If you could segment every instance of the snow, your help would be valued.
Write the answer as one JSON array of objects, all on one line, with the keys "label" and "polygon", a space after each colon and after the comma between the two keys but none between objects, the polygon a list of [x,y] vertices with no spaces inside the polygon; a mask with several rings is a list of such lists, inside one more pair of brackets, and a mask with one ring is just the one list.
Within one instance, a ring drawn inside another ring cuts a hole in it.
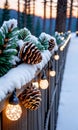
[{"label": "snow", "polygon": [[51,40],[52,39],[53,39],[55,43],[55,47],[54,47],[51,52],[53,55],[54,51],[57,51],[58,49],[57,42],[56,44],[56,39],[52,36],[48,34],[47,34],[44,32],[42,32],[39,37],[39,39],[41,42],[45,40],[47,42]]},{"label": "snow", "polygon": [[12,63],[12,65],[18,65],[16,64],[20,62],[20,58],[17,56],[11,56],[12,59],[8,62]]},{"label": "snow", "polygon": [[[6,33],[8,33],[8,28],[10,28],[13,30],[15,28],[17,28],[17,20],[13,19],[8,20],[10,21],[4,21],[3,26],[2,24],[1,30],[4,30],[5,27]],[[11,27],[13,25],[12,29]],[[7,25],[7,26],[6,27],[6,25]]]},{"label": "snow", "polygon": [[17,50],[15,49],[8,49],[4,51],[8,53],[9,52],[17,52]]},{"label": "snow", "polygon": [[[35,76],[36,72],[38,69],[41,70],[42,70],[43,67],[47,64],[51,57],[54,52],[54,49],[55,51],[58,47],[56,45],[52,52],[48,51],[50,50],[45,50],[42,52],[41,53],[42,57],[42,61],[38,64],[33,65],[27,64],[25,64],[23,63],[14,68],[13,68],[10,70],[9,71],[7,74],[0,78],[0,101],[4,99],[8,93],[13,92],[13,91],[16,87],[16,89],[21,89],[21,87],[31,81]],[[15,56],[14,56],[11,62],[15,65],[17,64],[15,63],[20,61],[19,57]],[[21,40],[19,40],[17,44],[18,44],[20,49],[21,49],[22,45],[23,45],[23,41]]]},{"label": "snow", "polygon": [[75,36],[75,34],[72,34],[72,36],[68,52],[67,57],[65,69],[63,80],[62,86],[60,99],[60,103],[58,113],[57,127],[56,130],[78,130],[78,60],[77,62],[78,56],[78,37]]},{"label": "snow", "polygon": [[[37,70],[39,69],[41,70],[45,65],[50,60],[51,54],[48,50],[46,50],[40,54],[42,54],[42,61],[38,64],[35,65],[25,64],[24,63],[20,65],[15,68],[11,69],[7,74],[0,78],[0,101],[5,98],[8,93],[8,92],[12,92],[15,88],[17,89],[21,89],[21,87],[32,80],[35,76]],[[15,59],[17,60],[16,56]]]},{"label": "snow", "polygon": [[[44,64],[45,66],[50,59],[51,55],[51,54],[48,50],[44,50],[44,52],[42,52],[42,60],[38,65],[37,63],[36,67],[41,70],[44,66]],[[47,56],[47,54],[48,54],[48,55]]]},{"label": "snow", "polygon": [[20,50],[21,50],[24,44],[23,40],[18,40],[17,42],[17,46],[18,45]]},{"label": "snow", "polygon": [[[6,23],[9,29],[13,23],[12,31],[14,28],[17,28],[17,20],[15,19],[11,19],[8,21],[3,22],[5,23],[6,26]],[[3,25],[4,27],[4,24]]]},{"label": "snow", "polygon": [[40,41],[43,41],[45,39],[49,41],[51,39],[53,39],[56,44],[56,39],[52,36],[48,34],[47,34],[44,32],[42,32],[39,37]]}]

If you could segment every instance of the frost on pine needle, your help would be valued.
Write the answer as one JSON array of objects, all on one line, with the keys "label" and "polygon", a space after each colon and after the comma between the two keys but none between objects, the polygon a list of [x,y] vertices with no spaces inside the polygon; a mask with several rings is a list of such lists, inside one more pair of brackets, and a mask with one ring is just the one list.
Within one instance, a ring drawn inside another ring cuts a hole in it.
[{"label": "frost on pine needle", "polygon": [[38,41],[38,38],[33,35],[28,35],[24,40],[25,42],[29,41],[27,42],[31,42],[37,47],[38,47],[39,50],[43,51],[45,49],[43,45]]},{"label": "frost on pine needle", "polygon": [[3,25],[2,25],[1,29],[5,35],[7,33],[10,31],[13,31],[13,29],[17,28],[17,20],[13,19],[12,19],[8,21],[4,21]]},{"label": "frost on pine needle", "polygon": [[25,40],[26,37],[32,34],[31,33],[27,28],[26,28],[22,28],[24,29],[19,30],[18,37],[19,40]]},{"label": "frost on pine needle", "polygon": [[44,46],[45,50],[50,50],[48,51],[54,52],[54,51],[57,46],[56,39],[52,36],[43,32],[42,32],[39,37],[39,40],[43,46]]},{"label": "frost on pine needle", "polygon": [[18,39],[17,44],[19,48],[20,51],[21,49],[22,48],[24,44],[23,40],[19,40]]},{"label": "frost on pine needle", "polygon": [[4,51],[8,53],[9,52],[13,52],[17,53],[17,50],[15,49],[8,49]]},{"label": "frost on pine needle", "polygon": [[13,19],[10,19],[10,20],[6,22],[8,27],[8,28],[12,28],[12,30],[15,28],[17,28],[17,20]]},{"label": "frost on pine needle", "polygon": [[20,58],[17,56],[12,56],[10,61],[9,61],[12,65],[16,65],[20,62]]}]

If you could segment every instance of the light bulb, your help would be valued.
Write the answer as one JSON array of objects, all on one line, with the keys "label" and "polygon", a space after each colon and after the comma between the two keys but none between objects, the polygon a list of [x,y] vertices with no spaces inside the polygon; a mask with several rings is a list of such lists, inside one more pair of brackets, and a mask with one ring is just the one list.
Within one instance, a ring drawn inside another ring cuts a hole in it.
[{"label": "light bulb", "polygon": [[63,51],[64,47],[62,45],[60,48],[60,51]]},{"label": "light bulb", "polygon": [[59,55],[57,53],[55,56],[54,54],[54,59],[57,60],[59,60]]},{"label": "light bulb", "polygon": [[53,70],[49,72],[50,76],[53,77],[56,75],[56,72]]},{"label": "light bulb", "polygon": [[39,88],[39,85],[37,81],[36,82],[32,82],[32,85],[36,87],[37,88]]},{"label": "light bulb", "polygon": [[68,30],[68,33],[71,33],[71,30]]},{"label": "light bulb", "polygon": [[40,88],[43,89],[47,89],[49,85],[48,80],[46,79],[41,79],[40,82]]},{"label": "light bulb", "polygon": [[76,31],[76,35],[78,36],[78,31]]},{"label": "light bulb", "polygon": [[22,112],[21,106],[18,104],[16,105],[8,104],[5,111],[6,117],[11,120],[14,121],[18,120],[21,116]]}]

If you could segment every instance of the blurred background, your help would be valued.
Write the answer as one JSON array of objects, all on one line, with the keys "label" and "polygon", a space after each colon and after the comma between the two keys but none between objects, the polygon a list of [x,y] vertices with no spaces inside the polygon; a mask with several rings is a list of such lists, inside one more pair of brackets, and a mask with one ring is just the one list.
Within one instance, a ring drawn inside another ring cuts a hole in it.
[{"label": "blurred background", "polygon": [[50,34],[54,34],[55,31],[62,32],[64,32],[70,30],[73,32],[77,31],[78,29],[78,0],[0,0],[0,26],[2,25],[3,21],[8,20],[12,18],[14,18],[18,20],[18,27],[21,28],[26,27],[30,30],[33,35],[38,36],[39,36],[42,31],[43,31]]}]

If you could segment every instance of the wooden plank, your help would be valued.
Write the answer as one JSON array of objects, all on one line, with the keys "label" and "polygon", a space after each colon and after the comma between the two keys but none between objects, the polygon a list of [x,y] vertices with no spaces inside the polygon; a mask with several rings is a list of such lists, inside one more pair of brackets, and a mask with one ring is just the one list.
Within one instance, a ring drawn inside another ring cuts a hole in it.
[{"label": "wooden plank", "polygon": [[52,130],[55,130],[55,109],[54,105],[53,105],[52,118]]},{"label": "wooden plank", "polygon": [[38,117],[37,115],[38,119],[37,121],[39,122],[37,122],[38,124],[37,130],[42,130],[41,127],[42,122],[41,117],[42,119],[41,112],[41,108],[40,106],[37,112]]},{"label": "wooden plank", "polygon": [[53,119],[53,108],[52,108],[50,116],[50,130],[53,130],[53,122],[54,124]]},{"label": "wooden plank", "polygon": [[33,124],[33,130],[37,129],[37,124],[38,126],[37,121],[37,110],[33,112],[33,121],[34,119]]},{"label": "wooden plank", "polygon": [[[29,115],[29,110],[27,110],[27,122],[28,126],[27,124],[27,130],[30,130],[30,126],[31,123]],[[30,121],[30,124],[29,123]]]},{"label": "wooden plank", "polygon": [[45,93],[44,95],[44,90],[42,90],[42,100],[41,107],[41,111],[42,121],[42,125],[41,123],[42,129],[40,130],[44,130],[44,124],[45,118],[44,105],[45,100],[44,97]]}]

